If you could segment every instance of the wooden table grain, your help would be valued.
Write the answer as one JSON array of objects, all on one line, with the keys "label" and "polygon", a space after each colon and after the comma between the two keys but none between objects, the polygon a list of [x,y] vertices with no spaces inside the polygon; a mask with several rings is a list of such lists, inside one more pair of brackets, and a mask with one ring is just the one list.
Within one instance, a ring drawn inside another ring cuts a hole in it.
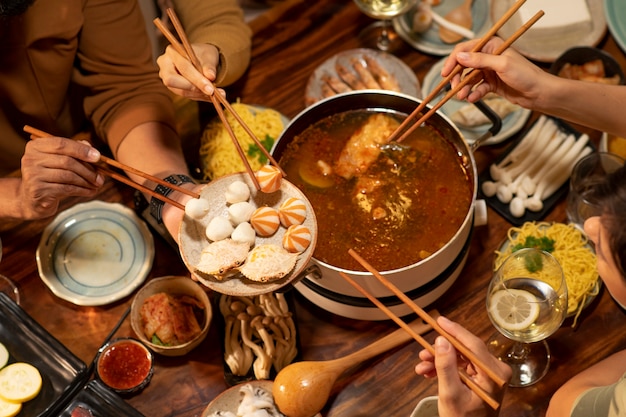
[{"label": "wooden table grain", "polygon": [[[246,103],[271,107],[292,118],[305,108],[304,93],[308,78],[318,65],[338,52],[363,46],[358,35],[372,20],[360,13],[350,0],[286,0],[251,23],[255,33],[251,66],[243,78],[227,90],[231,100],[239,98]],[[63,301],[51,293],[38,276],[35,253],[43,229],[49,220],[27,222],[4,222],[0,227],[3,250],[0,272],[18,282],[23,309],[82,360],[89,364],[104,338],[130,303],[132,295],[105,307],[82,307]],[[611,353],[626,348],[626,337],[623,330],[624,314],[604,289],[598,298],[585,310],[575,330],[568,321],[548,341],[552,351],[551,370],[541,381],[533,386],[508,390],[501,411],[503,417],[542,416],[554,391],[570,377]],[[409,343],[353,369],[338,381],[322,414],[329,417],[408,416],[422,397],[436,394],[436,382],[419,377],[413,372],[420,348],[416,343]],[[216,325],[212,325],[207,339],[187,356],[177,358],[157,357],[154,377],[146,390],[125,400],[146,416],[153,417],[178,416],[189,417],[199,416],[210,401],[227,388],[224,378],[219,337]],[[488,225],[475,228],[467,264],[451,289],[432,305],[445,315],[462,324],[485,340],[494,332],[485,310],[485,292],[491,273],[493,253],[512,225],[488,208]],[[371,322],[349,319],[328,313],[297,294],[295,301],[301,344],[301,357],[305,360],[332,359],[349,353],[396,329],[392,321]],[[156,257],[148,279],[166,275],[189,275],[177,253],[160,236],[155,236]],[[414,70],[421,82],[429,68],[441,58],[425,54],[406,45],[394,53]],[[108,182],[98,199],[132,205],[133,191],[121,184]],[[475,157],[479,172],[499,155],[507,144],[478,149]],[[626,57],[608,33],[598,46],[614,55],[626,69]],[[560,202],[545,218],[549,221],[565,221],[564,202]],[[127,320],[115,336],[133,336]],[[587,131],[597,143],[599,132]],[[63,206],[68,207],[81,200],[72,199]],[[435,336],[431,331],[426,337],[431,342]]]}]

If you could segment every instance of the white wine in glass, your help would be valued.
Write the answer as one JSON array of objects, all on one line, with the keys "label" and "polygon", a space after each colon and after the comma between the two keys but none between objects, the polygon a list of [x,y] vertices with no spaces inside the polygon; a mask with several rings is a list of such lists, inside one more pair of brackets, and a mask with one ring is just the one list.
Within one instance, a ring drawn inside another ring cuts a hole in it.
[{"label": "white wine in glass", "polygon": [[387,51],[391,50],[392,38],[397,38],[397,34],[393,33],[391,22],[392,19],[405,13],[415,4],[415,0],[354,0],[355,3],[363,13],[375,19],[381,20],[365,30],[379,29],[379,33],[376,42],[377,48],[383,51]]},{"label": "white wine in glass", "polygon": [[515,252],[505,259],[494,275],[490,283],[487,295],[487,313],[499,333],[489,341],[488,345],[495,355],[512,367],[513,375],[509,385],[519,387],[533,384],[546,374],[549,366],[550,352],[545,339],[558,330],[567,314],[567,288],[561,266],[553,256],[547,252],[536,249],[525,248]]}]

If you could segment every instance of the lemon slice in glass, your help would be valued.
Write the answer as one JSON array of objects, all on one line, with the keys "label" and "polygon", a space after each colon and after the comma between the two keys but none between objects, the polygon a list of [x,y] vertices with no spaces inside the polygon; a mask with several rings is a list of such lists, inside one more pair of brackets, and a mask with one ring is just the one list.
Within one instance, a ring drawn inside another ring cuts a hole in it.
[{"label": "lemon slice in glass", "polygon": [[499,290],[492,295],[489,310],[490,315],[497,325],[506,330],[513,331],[524,330],[534,323],[539,314],[538,300],[533,294],[527,291],[518,289],[509,289],[507,290]]}]

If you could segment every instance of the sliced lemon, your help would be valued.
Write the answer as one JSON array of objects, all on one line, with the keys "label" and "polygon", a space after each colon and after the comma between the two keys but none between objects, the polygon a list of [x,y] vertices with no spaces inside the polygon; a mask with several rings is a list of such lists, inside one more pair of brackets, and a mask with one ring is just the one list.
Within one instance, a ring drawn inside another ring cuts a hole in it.
[{"label": "sliced lemon", "polygon": [[0,398],[0,417],[14,417],[20,412],[22,408],[22,404],[18,402],[10,402]]},{"label": "sliced lemon", "polygon": [[40,374],[36,367],[24,362],[17,362],[4,367],[0,372],[0,397],[10,402],[20,403],[33,399],[40,392],[42,385],[42,379]]},{"label": "sliced lemon", "polygon": [[524,330],[534,323],[539,314],[538,300],[533,294],[527,291],[518,289],[510,289],[506,290],[500,290],[492,294],[489,311],[492,318],[499,326],[506,330],[515,331]]},{"label": "sliced lemon", "polygon": [[0,343],[0,369],[1,369],[8,363],[9,357],[9,353],[7,349],[4,344]]}]

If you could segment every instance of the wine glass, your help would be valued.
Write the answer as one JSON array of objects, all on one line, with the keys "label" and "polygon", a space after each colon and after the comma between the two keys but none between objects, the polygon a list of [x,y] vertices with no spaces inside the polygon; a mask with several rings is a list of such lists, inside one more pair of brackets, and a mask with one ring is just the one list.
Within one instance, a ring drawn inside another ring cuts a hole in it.
[{"label": "wine glass", "polygon": [[415,0],[354,0],[355,3],[363,13],[375,19],[381,20],[375,23],[367,28],[361,35],[363,36],[374,30],[378,32],[376,43],[376,47],[382,51],[386,52],[392,49],[392,42],[398,36],[393,30],[391,23],[392,19],[406,12],[415,4]]},{"label": "wine glass", "polygon": [[506,258],[494,274],[489,285],[486,301],[489,318],[498,331],[489,341],[488,345],[492,353],[501,360],[511,366],[513,373],[509,386],[516,387],[528,386],[536,382],[546,374],[550,360],[550,350],[545,339],[556,331],[561,325],[567,314],[567,288],[562,269],[559,263],[550,253],[534,248],[525,248],[514,252]]},{"label": "wine glass", "polygon": [[[20,296],[19,291],[17,287],[13,281],[4,275],[0,274],[0,292],[4,293],[17,303],[19,306],[20,300]],[[0,238],[0,261],[2,258],[2,242]]]}]

